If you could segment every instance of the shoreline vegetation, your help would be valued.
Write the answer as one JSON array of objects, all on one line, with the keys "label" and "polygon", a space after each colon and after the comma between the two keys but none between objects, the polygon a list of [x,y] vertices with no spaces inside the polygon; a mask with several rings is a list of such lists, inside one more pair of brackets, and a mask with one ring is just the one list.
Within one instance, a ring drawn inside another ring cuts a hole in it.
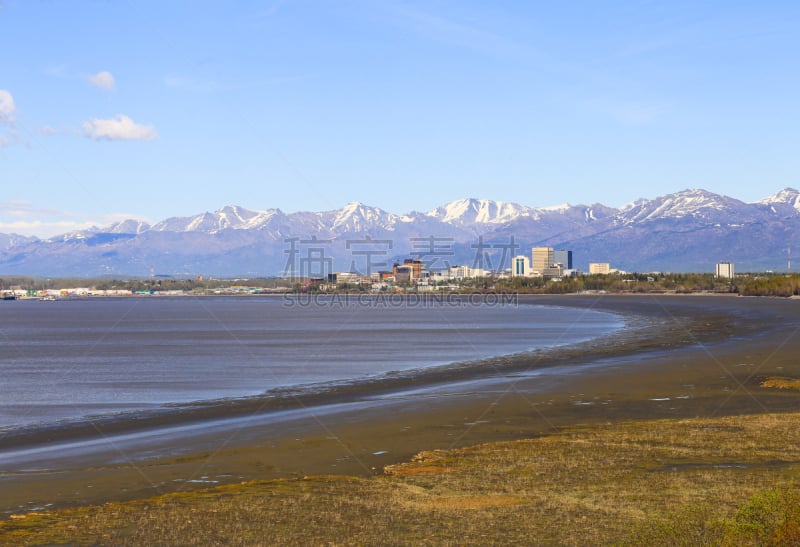
[{"label": "shoreline vegetation", "polygon": [[[800,469],[800,407],[798,403],[800,309],[793,300],[658,296],[529,296],[523,300],[534,304],[575,306],[621,314],[636,327],[625,336],[555,350],[534,360],[508,358],[499,377],[507,383],[483,391],[480,383],[468,397],[400,398],[397,404],[325,419],[317,416],[305,427],[257,433],[209,452],[198,448],[188,454],[142,462],[101,465],[90,458],[59,471],[0,475],[0,499],[9,510],[0,522],[0,544],[245,544],[276,543],[392,544],[447,543],[493,544],[509,542],[560,544],[797,544],[800,538],[800,500],[795,491]],[[439,378],[410,376],[406,385],[369,386],[362,391],[325,394],[326,401],[390,395],[395,390],[480,377],[478,370],[448,370]],[[518,374],[539,366],[572,371],[547,380]],[[200,421],[227,416],[228,404],[203,406]],[[91,424],[103,435],[132,424]],[[22,442],[7,436],[9,447]]]},{"label": "shoreline vegetation", "polygon": [[[482,277],[465,279],[422,287],[407,283],[386,286],[376,289],[370,284],[341,283],[332,286],[311,279],[268,278],[214,279],[184,279],[169,277],[145,279],[132,278],[110,279],[67,278],[59,279],[45,279],[22,276],[0,277],[0,288],[4,295],[13,293],[22,298],[34,298],[48,294],[52,296],[87,296],[91,290],[91,296],[171,296],[268,295],[292,293],[353,294],[408,293],[443,293],[452,294],[475,293],[519,294],[728,294],[744,296],[768,296],[785,297],[800,296],[800,274],[787,274],[766,272],[737,274],[733,279],[719,278],[709,273],[637,273],[581,274],[559,278],[529,277]],[[75,287],[80,287],[81,293],[74,293]]]},{"label": "shoreline vegetation", "polygon": [[54,511],[12,515],[8,521],[0,521],[0,543],[12,545],[70,544],[75,545],[200,545],[377,544],[414,545],[422,543],[493,545],[500,543],[664,545],[797,545],[800,540],[800,492],[796,487],[800,465],[796,448],[800,443],[799,413],[622,423],[568,428],[538,438],[419,453],[408,462],[386,466],[378,477],[316,476],[248,482],[140,499]]}]

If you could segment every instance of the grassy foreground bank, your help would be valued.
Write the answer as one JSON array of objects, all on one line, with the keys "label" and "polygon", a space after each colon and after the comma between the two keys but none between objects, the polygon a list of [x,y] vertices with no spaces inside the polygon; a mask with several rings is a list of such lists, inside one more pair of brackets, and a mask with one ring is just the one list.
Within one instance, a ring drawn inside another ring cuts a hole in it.
[{"label": "grassy foreground bank", "polygon": [[0,544],[19,545],[54,544],[162,545],[263,544],[500,544],[504,543],[591,544],[628,543],[635,544],[800,545],[800,495],[795,490],[800,474],[800,413],[643,422],[569,428],[535,439],[491,444],[462,449],[421,453],[410,462],[387,467],[382,475],[369,478],[334,476],[252,482],[135,501],[18,516],[0,523]]}]

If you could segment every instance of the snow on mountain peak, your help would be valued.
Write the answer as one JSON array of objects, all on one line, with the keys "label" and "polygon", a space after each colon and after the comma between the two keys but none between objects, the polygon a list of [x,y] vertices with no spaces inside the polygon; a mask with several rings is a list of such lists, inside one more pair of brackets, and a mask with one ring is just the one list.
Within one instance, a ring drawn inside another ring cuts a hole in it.
[{"label": "snow on mountain peak", "polygon": [[396,215],[385,211],[377,207],[372,207],[357,201],[354,201],[347,204],[342,208],[331,212],[334,216],[330,226],[333,230],[358,231],[376,227],[391,230],[395,224],[400,218]]},{"label": "snow on mountain peak", "polygon": [[726,211],[730,212],[744,206],[743,202],[700,189],[688,189],[649,200],[639,200],[627,205],[620,210],[619,220],[626,223],[647,221],[668,218],[678,219],[688,217],[709,218],[714,215]]},{"label": "snow on mountain peak", "polygon": [[124,234],[140,234],[150,229],[151,228],[150,224],[144,221],[136,219],[127,219],[113,224],[103,229],[102,231],[107,233]]},{"label": "snow on mountain peak", "polygon": [[234,227],[245,223],[257,213],[235,205],[228,205],[218,210],[214,213],[226,227]]},{"label": "snow on mountain peak", "polygon": [[570,209],[572,206],[568,203],[561,204],[549,206],[539,208],[544,211],[555,212],[563,212]]},{"label": "snow on mountain peak", "polygon": [[185,232],[198,231],[208,233],[215,233],[228,229],[260,229],[275,216],[281,214],[280,210],[274,209],[259,211],[250,210],[234,205],[228,205],[212,213],[206,212],[190,217],[173,217],[162,221],[152,226],[151,230],[158,231]]},{"label": "snow on mountain peak", "polygon": [[445,204],[430,211],[426,215],[443,222],[456,225],[481,224],[500,224],[510,222],[518,218],[526,216],[539,218],[535,209],[514,203],[484,199],[465,198]]},{"label": "snow on mountain peak", "polygon": [[764,205],[771,205],[784,204],[789,205],[795,209],[800,211],[800,193],[798,190],[788,187],[786,187],[778,192],[756,202],[756,203]]},{"label": "snow on mountain peak", "polygon": [[438,219],[444,222],[451,222],[464,216],[470,209],[474,209],[477,200],[470,198],[463,198],[441,206],[428,212],[427,215]]},{"label": "snow on mountain peak", "polygon": [[[105,233],[138,234],[148,231],[201,232],[212,234],[228,230],[266,230],[273,234],[325,232],[331,235],[375,230],[398,231],[400,226],[420,222],[445,223],[454,228],[480,232],[497,230],[521,220],[525,222],[546,222],[550,227],[556,223],[577,221],[587,223],[606,218],[625,224],[665,219],[693,218],[706,223],[731,223],[723,218],[732,215],[743,221],[753,220],[760,213],[738,200],[699,189],[687,189],[652,199],[640,199],[615,210],[597,203],[592,206],[563,204],[544,207],[532,207],[510,202],[471,198],[463,198],[440,206],[424,214],[415,212],[400,215],[356,201],[349,202],[341,208],[324,212],[312,212],[284,214],[278,209],[251,210],[235,205],[228,205],[217,210],[188,217],[175,217],[164,220],[152,226],[136,219],[126,220],[96,231]],[[752,205],[767,206],[785,215],[792,208],[800,213],[800,192],[791,188],[786,188]]]}]

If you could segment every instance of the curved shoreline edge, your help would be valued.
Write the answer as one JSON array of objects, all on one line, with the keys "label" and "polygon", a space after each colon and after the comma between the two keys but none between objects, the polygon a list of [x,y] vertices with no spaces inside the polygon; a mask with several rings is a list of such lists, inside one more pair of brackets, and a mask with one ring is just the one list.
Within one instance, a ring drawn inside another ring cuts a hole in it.
[{"label": "curved shoreline edge", "polygon": [[[668,320],[642,310],[619,310],[605,304],[602,298],[581,298],[566,296],[520,296],[520,304],[579,308],[618,315],[626,325],[606,335],[576,343],[476,360],[388,373],[369,378],[274,389],[259,395],[178,403],[167,403],[150,410],[93,416],[44,424],[33,424],[0,430],[0,451],[66,441],[73,442],[158,428],[202,423],[206,421],[242,417],[294,409],[312,410],[317,407],[362,401],[402,391],[470,380],[486,379],[499,376],[547,370],[566,365],[579,366],[612,356],[619,357],[646,351],[666,350],[695,343],[708,343],[723,339],[730,334],[730,317],[698,318],[675,314]],[[694,332],[694,338],[685,337],[686,330]]]}]

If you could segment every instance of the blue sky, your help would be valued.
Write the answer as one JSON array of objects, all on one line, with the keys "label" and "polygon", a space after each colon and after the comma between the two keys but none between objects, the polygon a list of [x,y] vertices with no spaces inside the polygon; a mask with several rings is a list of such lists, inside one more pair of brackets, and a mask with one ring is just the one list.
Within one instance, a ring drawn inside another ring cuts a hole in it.
[{"label": "blue sky", "polygon": [[462,197],[492,198],[537,206],[599,202],[614,206],[687,188],[702,188],[752,202],[787,186],[800,186],[800,2],[608,1],[576,2],[372,1],[78,1],[1,0],[0,13],[0,231],[47,236],[131,216],[153,221],[237,204],[252,209],[329,210],[357,200],[398,213],[428,209]]}]

